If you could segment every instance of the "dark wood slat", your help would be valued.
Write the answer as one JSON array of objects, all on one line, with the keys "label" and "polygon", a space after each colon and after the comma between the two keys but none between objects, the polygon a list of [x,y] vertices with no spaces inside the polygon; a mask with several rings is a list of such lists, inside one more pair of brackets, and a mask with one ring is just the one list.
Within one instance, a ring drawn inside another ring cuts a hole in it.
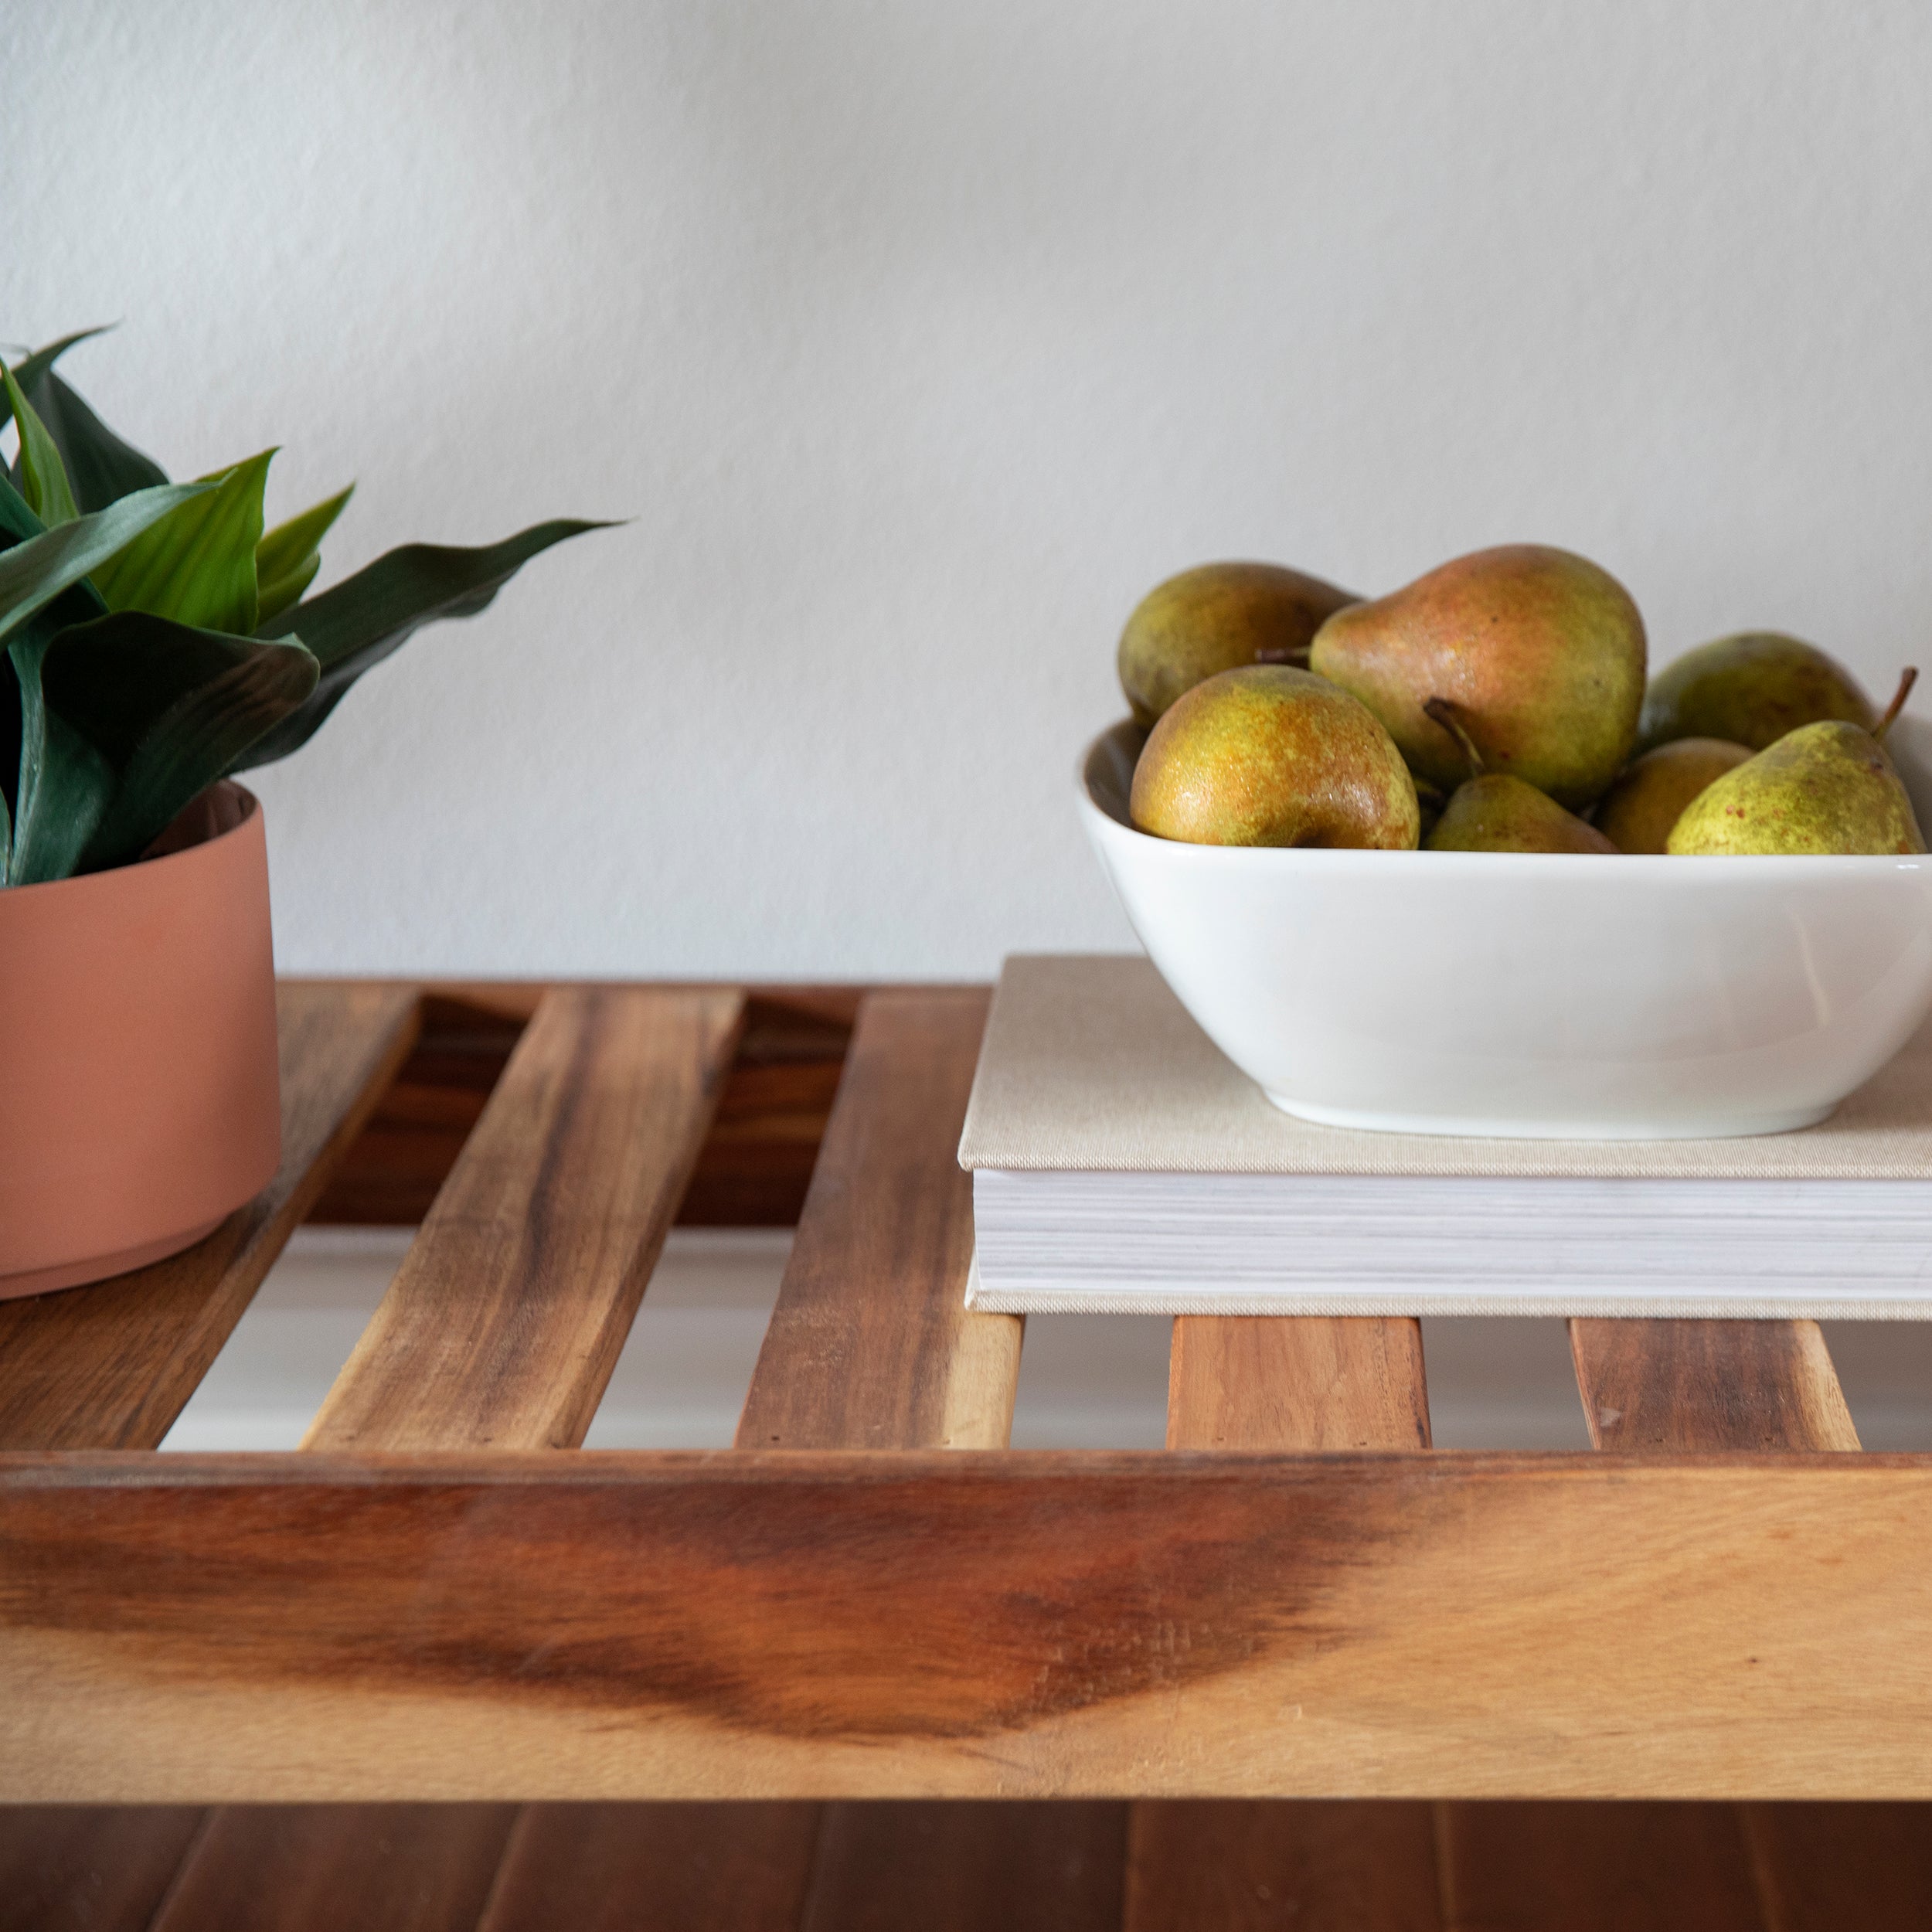
[{"label": "dark wood slat", "polygon": [[1249,1455],[620,1452],[594,1455],[0,1457],[0,1800],[964,1796],[1504,1796],[1533,1787],[1568,1796],[1932,1797],[1932,1458],[1870,1455],[1662,1459],[1602,1454]]},{"label": "dark wood slat", "polygon": [[[1184,1932],[1197,1927],[1296,1928],[1435,1926],[1436,1894],[1433,1825],[1427,1808],[1372,1803],[1149,1802],[1135,1805],[1127,1899],[1127,1932]],[[1177,1318],[1171,1355],[1167,1446],[1171,1449],[1315,1451],[1427,1448],[1430,1438],[1420,1325],[1412,1318]]]},{"label": "dark wood slat", "polygon": [[1751,1844],[1770,1932],[1922,1932],[1932,1923],[1932,1806],[1920,1803],[1753,1804],[1742,1808],[1747,1837]]},{"label": "dark wood slat", "polygon": [[64,1807],[28,1805],[0,1808],[0,1932],[145,1932],[206,1816],[199,1807]]},{"label": "dark wood slat", "polygon": [[812,1804],[749,1803],[541,1805],[526,1806],[514,1832],[490,1903],[478,1932],[797,1932],[819,1832],[819,1808]]},{"label": "dark wood slat", "polygon": [[1120,1925],[1127,1806],[1117,1803],[881,1802],[828,1807],[803,1932],[1116,1932]]},{"label": "dark wood slat", "polygon": [[395,1280],[311,1427],[305,1448],[570,1447],[582,1441],[626,1336],[704,1134],[740,1018],[742,1001],[730,992],[556,988],[544,996]]},{"label": "dark wood slat", "polygon": [[1134,1807],[1128,1872],[1128,1932],[1440,1932],[1433,1811],[1427,1804],[1317,1800],[1260,1804],[1212,1801],[1143,1803]]},{"label": "dark wood slat", "polygon": [[1170,1448],[1307,1450],[1422,1449],[1430,1444],[1420,1325],[1413,1319],[1184,1317],[1175,1319],[1171,1355],[1168,1445]]},{"label": "dark wood slat", "polygon": [[277,1255],[410,1049],[417,1023],[417,996],[407,987],[294,984],[277,988],[284,1157],[280,1171],[263,1194],[189,1252],[101,1284],[0,1304],[0,1447],[9,1448],[151,1448],[160,1442],[201,1380]]},{"label": "dark wood slat", "polygon": [[509,1804],[230,1806],[216,1813],[155,1923],[154,1932],[472,1932],[488,1896],[516,1811]]},{"label": "dark wood slat", "polygon": [[876,993],[862,1007],[814,1179],[736,1434],[740,1448],[1000,1447],[1009,1440],[1022,1329],[1019,1317],[969,1313],[962,1303],[972,1241],[971,1183],[957,1165],[957,1147],[990,995],[975,989]]},{"label": "dark wood slat", "polygon": [[1599,1448],[1648,1451],[1717,1449],[1857,1450],[1858,1437],[1818,1327],[1812,1321],[1577,1320],[1569,1325],[1578,1384],[1593,1440]]},{"label": "dark wood slat", "polygon": [[1517,1802],[1454,1806],[1441,1851],[1447,1932],[1782,1932],[1764,1924],[1736,1811],[1729,1805],[1662,1803],[1575,1804]]}]

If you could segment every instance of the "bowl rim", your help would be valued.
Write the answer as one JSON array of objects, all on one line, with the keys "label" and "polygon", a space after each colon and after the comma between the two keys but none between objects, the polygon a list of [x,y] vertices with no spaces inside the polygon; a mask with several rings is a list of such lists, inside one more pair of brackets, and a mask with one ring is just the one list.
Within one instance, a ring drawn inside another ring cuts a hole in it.
[{"label": "bowl rim", "polygon": [[1212,845],[1165,838],[1143,832],[1107,808],[1095,795],[1087,774],[1102,746],[1124,728],[1141,730],[1131,716],[1118,719],[1090,740],[1073,766],[1077,806],[1092,836],[1107,837],[1160,862],[1294,872],[1371,868],[1384,876],[1422,866],[1437,876],[1448,868],[1490,873],[1500,872],[1546,883],[1583,867],[1588,876],[1604,856],[1617,859],[1619,878],[1636,876],[1677,889],[1745,878],[1765,885],[1794,876],[1866,877],[1932,872],[1932,854],[1699,855],[1690,864],[1682,855],[1588,853],[1434,852],[1421,849]]}]

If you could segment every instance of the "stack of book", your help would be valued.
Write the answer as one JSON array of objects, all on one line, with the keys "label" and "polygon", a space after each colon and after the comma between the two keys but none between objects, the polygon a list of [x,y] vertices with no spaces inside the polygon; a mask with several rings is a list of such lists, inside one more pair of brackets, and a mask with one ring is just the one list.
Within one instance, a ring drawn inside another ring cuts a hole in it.
[{"label": "stack of book", "polygon": [[991,1311],[1932,1318],[1932,1027],[1822,1124],[1797,1133],[1743,1139],[1638,1143],[1465,1139],[1350,1131],[1304,1123],[1277,1111],[1203,1036],[1145,958],[1052,955],[1009,960],[993,1004],[959,1154],[972,1175],[977,1250],[968,1300]]}]

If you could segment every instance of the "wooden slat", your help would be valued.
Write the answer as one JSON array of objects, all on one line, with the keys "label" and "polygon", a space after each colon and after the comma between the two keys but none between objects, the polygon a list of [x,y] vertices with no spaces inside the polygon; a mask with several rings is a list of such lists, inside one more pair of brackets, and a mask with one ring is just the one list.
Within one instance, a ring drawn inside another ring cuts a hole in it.
[{"label": "wooden slat", "polygon": [[740,1015],[742,1001],[731,992],[556,988],[544,996],[395,1280],[311,1427],[305,1448],[572,1447],[581,1441],[620,1352],[704,1133]]},{"label": "wooden slat", "polygon": [[189,1252],[102,1284],[0,1304],[0,1447],[152,1448],[162,1440],[201,1380],[274,1260],[409,1049],[416,1026],[417,996],[406,987],[283,984],[277,990],[284,1156],[280,1170],[264,1193]]},{"label": "wooden slat", "polygon": [[1873,1455],[1655,1459],[1607,1454],[1245,1455],[620,1452],[449,1457],[44,1456],[0,1458],[0,1799],[994,1796],[1932,1796],[1932,1458]]},{"label": "wooden slat", "polygon": [[1785,1804],[1741,1808],[1765,1904],[1768,1932],[1923,1932],[1932,1922],[1932,1807],[1923,1804]]},{"label": "wooden slat", "polygon": [[[1523,1804],[1444,1807],[1442,1822],[1445,1888],[1456,1927],[1528,1924],[1590,1927],[1756,1927],[1760,1923],[1757,1888],[1740,1821],[1733,1811],[1687,1806],[1584,1807]],[[1813,1322],[1578,1320],[1570,1324],[1573,1355],[1592,1439],[1602,1448],[1654,1454],[1731,1449],[1803,1451],[1855,1450],[1859,1445],[1820,1333]]]},{"label": "wooden slat", "polygon": [[1651,1451],[1713,1449],[1857,1450],[1859,1440],[1818,1327],[1812,1321],[1579,1320],[1570,1323],[1573,1355],[1591,1438],[1599,1448]]},{"label": "wooden slat", "polygon": [[531,1805],[522,1813],[479,1932],[797,1932],[813,1862],[820,1812],[813,1804],[752,1803]]},{"label": "wooden slat", "polygon": [[155,1922],[153,1932],[473,1932],[487,1900],[516,1810],[512,1805],[233,1805],[216,1812]]},{"label": "wooden slat", "polygon": [[828,1807],[803,1932],[1117,1932],[1121,1920],[1126,1806],[1115,1803],[886,1803]]},{"label": "wooden slat", "polygon": [[1257,1804],[1221,1801],[1145,1803],[1135,1805],[1128,1883],[1128,1932],[1439,1932],[1438,1897],[1431,1807],[1420,1803],[1310,1800]]},{"label": "wooden slat", "polygon": [[1170,1360],[1168,1441],[1169,1448],[1308,1450],[1421,1449],[1430,1443],[1420,1326],[1413,1319],[1185,1317],[1175,1320]]},{"label": "wooden slat", "polygon": [[968,1313],[962,1303],[972,1240],[971,1187],[955,1155],[990,996],[975,989],[874,994],[862,1005],[814,1179],[736,1434],[740,1448],[999,1447],[1009,1440],[1022,1330],[1020,1318]]},{"label": "wooden slat", "polygon": [[198,1807],[95,1808],[28,1805],[0,1809],[0,1932],[145,1932],[206,1815]]},{"label": "wooden slat", "polygon": [[[1436,1898],[1432,1822],[1426,1808],[1367,1802],[1329,1805],[1265,1801],[1206,1804],[1145,1802],[1135,1806],[1127,1900],[1127,1932],[1182,1932],[1204,1925],[1241,1928],[1434,1926]],[[1170,1449],[1318,1451],[1427,1448],[1430,1437],[1420,1326],[1413,1318],[1177,1318],[1171,1349],[1167,1444]]]},{"label": "wooden slat", "polygon": [[1447,1932],[1784,1932],[1763,1920],[1735,1807],[1726,1805],[1646,1803],[1604,1804],[1515,1803],[1454,1806],[1441,1849]]}]

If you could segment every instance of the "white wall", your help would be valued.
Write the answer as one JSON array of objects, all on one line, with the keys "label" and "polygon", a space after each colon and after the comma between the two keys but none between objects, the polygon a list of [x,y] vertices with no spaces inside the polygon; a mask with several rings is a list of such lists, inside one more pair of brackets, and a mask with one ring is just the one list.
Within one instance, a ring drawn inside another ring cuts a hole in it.
[{"label": "white wall", "polygon": [[1068,804],[1076,748],[1115,712],[1111,646],[1138,594],[1168,570],[1215,554],[1268,555],[1372,590],[1481,543],[1536,538],[1585,549],[1624,577],[1649,616],[1655,658],[1745,623],[1794,628],[1840,652],[1878,686],[1932,638],[1932,13],[1910,4],[1277,4],[1127,0],[823,5],[69,0],[9,12],[0,74],[0,338],[32,340],[118,316],[121,334],[74,353],[69,372],[114,422],[183,474],[282,440],[271,513],[361,480],[325,570],[334,575],[406,537],[478,542],[563,512],[635,519],[536,563],[482,621],[424,634],[357,692],[305,753],[266,774],[282,963],[293,969],[979,975],[1010,948],[1128,944]]}]

